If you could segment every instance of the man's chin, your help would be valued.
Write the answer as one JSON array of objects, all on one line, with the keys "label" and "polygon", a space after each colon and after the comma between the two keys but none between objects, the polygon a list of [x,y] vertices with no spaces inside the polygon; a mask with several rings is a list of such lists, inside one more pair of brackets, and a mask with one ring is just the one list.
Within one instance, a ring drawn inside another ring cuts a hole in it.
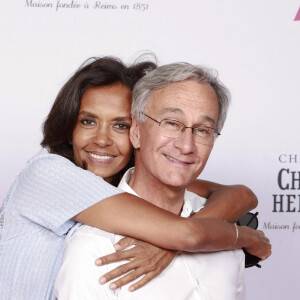
[{"label": "man's chin", "polygon": [[173,178],[168,178],[168,179],[164,181],[164,185],[165,184],[170,187],[174,189],[186,189],[187,185],[192,181],[190,180],[176,178],[172,179]]}]

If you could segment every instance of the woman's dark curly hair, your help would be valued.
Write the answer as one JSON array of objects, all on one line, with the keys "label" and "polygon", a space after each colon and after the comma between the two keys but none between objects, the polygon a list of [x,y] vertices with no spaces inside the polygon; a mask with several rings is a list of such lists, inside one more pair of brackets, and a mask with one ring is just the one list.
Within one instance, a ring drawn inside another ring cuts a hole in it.
[{"label": "woman's dark curly hair", "polygon": [[[116,83],[120,83],[132,90],[136,82],[150,71],[156,68],[156,64],[151,61],[138,62],[127,67],[120,59],[113,57],[104,57],[102,58],[91,58],[84,62],[71,78],[67,81],[58,94],[52,107],[43,125],[43,139],[40,146],[47,148],[49,152],[60,155],[74,162],[74,157],[73,148],[70,142],[72,138],[73,131],[76,125],[80,107],[82,95],[90,88],[112,85]],[[114,184],[116,185],[124,172],[115,176]],[[129,167],[134,165],[134,158],[132,157],[129,163],[125,168],[125,170]]]}]

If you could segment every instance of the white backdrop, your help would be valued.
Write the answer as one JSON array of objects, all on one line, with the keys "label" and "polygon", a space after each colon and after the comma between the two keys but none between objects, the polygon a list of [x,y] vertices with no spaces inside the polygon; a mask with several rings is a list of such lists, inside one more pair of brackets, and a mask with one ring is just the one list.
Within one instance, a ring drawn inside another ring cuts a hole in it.
[{"label": "white backdrop", "polygon": [[[200,177],[227,184],[244,183],[253,189],[259,197],[260,226],[272,240],[273,256],[262,264],[262,269],[246,269],[246,280],[248,299],[286,299],[293,300],[300,299],[298,286],[300,265],[299,261],[300,243],[300,144],[299,139],[300,117],[300,21],[299,0],[251,0],[246,1],[230,0],[188,0],[182,1],[160,0],[109,0],[105,1],[87,0],[13,0],[0,3],[0,61],[1,113],[0,124],[1,142],[0,203],[14,179],[26,163],[40,148],[42,122],[46,116],[59,89],[66,80],[85,59],[91,56],[116,55],[129,62],[142,51],[150,50],[156,53],[160,64],[178,61],[183,61],[210,66],[218,69],[221,80],[231,89],[233,101],[228,118],[221,136],[218,140],[206,169]],[[278,202],[274,208],[274,200]]]}]

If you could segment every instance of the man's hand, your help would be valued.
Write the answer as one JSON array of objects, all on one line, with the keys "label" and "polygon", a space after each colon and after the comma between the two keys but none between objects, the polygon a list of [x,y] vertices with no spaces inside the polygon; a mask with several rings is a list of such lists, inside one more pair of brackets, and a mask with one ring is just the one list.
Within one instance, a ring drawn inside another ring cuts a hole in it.
[{"label": "man's hand", "polygon": [[[117,252],[101,257],[96,260],[96,265],[100,266],[114,262],[127,260],[131,261],[124,264],[107,273],[100,278],[100,283],[103,284],[112,280],[124,274],[124,276],[110,284],[110,289],[114,290],[123,286],[130,282],[131,282],[144,275],[141,279],[130,286],[128,290],[132,291],[136,290],[149,282],[163,271],[170,263],[179,251],[168,250],[157,247],[145,242],[128,237],[122,239],[114,246]],[[136,246],[131,249],[127,250],[122,250],[132,245]]]}]

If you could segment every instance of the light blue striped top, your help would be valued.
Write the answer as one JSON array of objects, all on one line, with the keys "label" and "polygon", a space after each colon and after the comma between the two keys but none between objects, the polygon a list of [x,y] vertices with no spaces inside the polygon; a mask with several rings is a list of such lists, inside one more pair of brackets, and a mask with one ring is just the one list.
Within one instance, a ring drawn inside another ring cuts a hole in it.
[{"label": "light blue striped top", "polygon": [[77,224],[71,218],[102,199],[121,193],[122,191],[108,184],[101,178],[90,172],[77,167],[67,159],[57,155],[45,153],[34,157],[16,179],[0,209],[0,299],[10,300],[15,299],[26,300],[37,299],[35,300],[55,299],[52,293],[54,281],[60,266],[67,232]]}]

